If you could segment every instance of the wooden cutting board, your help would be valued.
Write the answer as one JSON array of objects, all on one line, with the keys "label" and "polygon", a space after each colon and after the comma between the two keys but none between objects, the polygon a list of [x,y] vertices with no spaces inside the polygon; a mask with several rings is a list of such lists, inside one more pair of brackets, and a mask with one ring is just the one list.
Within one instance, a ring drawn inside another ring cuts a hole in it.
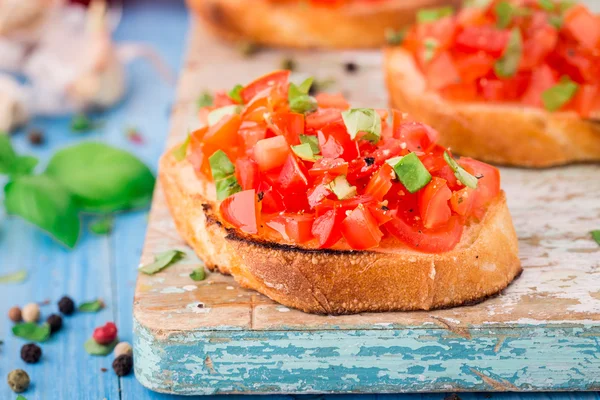
[{"label": "wooden cutting board", "polygon": [[[589,231],[600,228],[600,165],[583,165],[544,170],[502,169],[502,179],[520,242],[520,255],[524,269],[522,276],[500,295],[477,305],[432,312],[384,313],[335,317],[311,315],[281,306],[262,295],[239,287],[233,279],[214,273],[197,283],[187,275],[202,264],[177,234],[159,185],[152,208],[142,263],[151,261],[156,253],[175,248],[188,252],[187,259],[153,276],[139,274],[134,303],[134,331],[135,373],[140,383],[155,391],[187,395],[230,393],[258,394],[281,393],[480,391],[600,390],[600,248],[591,238]],[[185,67],[181,77],[167,147],[183,139],[192,125],[196,99],[203,90],[227,89],[280,67],[283,57],[293,56],[299,66],[293,80],[313,74],[319,80],[334,79],[333,88],[346,94],[354,106],[387,107],[379,52],[316,52],[264,51],[249,59],[207,35],[199,26],[193,24]],[[343,63],[349,61],[359,64],[358,73],[344,73]]]}]

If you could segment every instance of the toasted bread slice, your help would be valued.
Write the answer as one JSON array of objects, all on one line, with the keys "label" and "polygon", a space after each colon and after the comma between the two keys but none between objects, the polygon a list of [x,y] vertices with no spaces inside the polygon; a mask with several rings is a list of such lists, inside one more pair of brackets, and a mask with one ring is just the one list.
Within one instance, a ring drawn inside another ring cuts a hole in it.
[{"label": "toasted bread slice", "polygon": [[263,0],[188,0],[188,4],[216,34],[230,40],[244,40],[267,46],[304,48],[372,48],[382,46],[385,42],[385,34],[387,29],[399,29],[413,22],[417,10],[422,7],[429,7],[452,3],[457,4],[458,0],[390,0],[375,4],[358,3],[335,7],[311,6],[303,1],[292,1],[278,2]]},{"label": "toasted bread slice", "polygon": [[427,89],[425,78],[418,68],[411,54],[399,47],[385,49],[384,67],[391,105],[406,112],[417,120],[425,122],[440,131],[439,143],[451,148],[454,153],[475,158],[484,161],[500,164],[533,167],[545,167],[576,162],[600,161],[600,121],[587,120],[572,112],[551,112],[541,109],[516,105],[485,103],[471,103],[451,102],[444,99],[438,94]]},{"label": "toasted bread slice", "polygon": [[255,290],[284,305],[319,314],[347,314],[371,311],[427,310],[478,302],[501,291],[521,272],[516,236],[503,191],[490,207],[482,221],[466,227],[460,243],[451,251],[440,254],[420,253],[393,241],[377,251],[354,251],[313,249],[265,241],[245,235],[231,228],[220,218],[213,184],[198,178],[187,160],[177,162],[169,150],[161,159],[159,178],[178,231],[210,269],[232,275],[241,285]]}]

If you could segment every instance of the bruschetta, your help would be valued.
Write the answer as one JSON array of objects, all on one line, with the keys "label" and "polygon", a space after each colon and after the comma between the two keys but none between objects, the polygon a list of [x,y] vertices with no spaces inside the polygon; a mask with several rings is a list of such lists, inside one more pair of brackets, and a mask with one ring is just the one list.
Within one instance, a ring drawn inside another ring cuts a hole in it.
[{"label": "bruschetta", "polygon": [[416,118],[429,124],[440,132],[440,143],[457,153],[494,163],[530,167],[545,167],[570,163],[600,161],[600,18],[589,11],[585,6],[563,1],[543,0],[527,0],[515,1],[483,0],[469,2],[459,13],[445,13],[429,9],[429,19],[419,21],[408,30],[401,45],[386,48],[384,67],[392,106],[408,112]]},{"label": "bruschetta", "polygon": [[283,0],[188,0],[188,4],[213,32],[224,38],[235,41],[244,41],[267,46],[306,48],[373,48],[382,46],[386,40],[386,34],[400,29],[414,21],[416,11],[421,7],[428,7],[455,4],[458,0]]},{"label": "bruschetta", "polygon": [[288,83],[289,71],[276,71],[253,82],[216,95],[213,105],[199,110],[203,126],[190,134],[186,141],[167,151],[161,159],[159,176],[170,210],[181,235],[212,270],[232,275],[241,285],[256,290],[282,304],[312,313],[345,314],[372,311],[426,310],[478,302],[503,290],[521,271],[517,241],[497,168],[470,158],[455,159],[449,150],[436,144],[437,132],[425,124],[409,120],[405,114],[395,110],[351,108],[341,95],[322,94],[309,96],[310,79],[299,84]]}]

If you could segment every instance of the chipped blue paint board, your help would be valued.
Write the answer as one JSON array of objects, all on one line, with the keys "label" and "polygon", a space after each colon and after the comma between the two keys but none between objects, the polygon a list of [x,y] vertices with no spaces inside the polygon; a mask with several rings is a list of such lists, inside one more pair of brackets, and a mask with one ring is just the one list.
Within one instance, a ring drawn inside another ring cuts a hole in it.
[{"label": "chipped blue paint board", "polygon": [[[278,305],[260,294],[239,287],[232,278],[210,272],[204,282],[193,282],[188,274],[202,264],[178,235],[158,185],[141,262],[151,261],[155,253],[176,247],[189,253],[187,259],[153,276],[139,275],[134,299],[134,343],[136,379],[154,391],[178,394],[364,393],[454,391],[481,391],[600,390],[600,249],[587,233],[600,225],[600,166],[583,165],[543,171],[502,169],[503,184],[519,238],[523,275],[501,295],[474,306],[426,312],[368,314],[333,317],[307,314]],[[237,52],[205,38],[205,33],[196,26],[192,33],[186,66],[181,78],[168,147],[183,139],[190,125],[189,115],[195,113],[194,100],[202,90],[228,88],[271,70],[279,62],[279,52],[260,53],[240,70]],[[356,52],[352,57],[361,65],[371,65],[344,87],[353,104],[386,107],[385,89],[380,84],[380,58],[378,52]],[[336,76],[340,71],[336,53],[305,53],[302,60],[318,76]],[[205,54],[212,54],[210,63],[202,62]]]}]

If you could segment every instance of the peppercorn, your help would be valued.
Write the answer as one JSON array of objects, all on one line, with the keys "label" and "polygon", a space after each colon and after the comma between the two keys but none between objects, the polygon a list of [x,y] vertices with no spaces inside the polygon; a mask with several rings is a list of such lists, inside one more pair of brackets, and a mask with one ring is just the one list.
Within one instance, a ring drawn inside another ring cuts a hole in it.
[{"label": "peppercorn", "polygon": [[21,351],[21,357],[23,361],[30,364],[37,363],[40,359],[42,355],[42,349],[34,343],[30,343],[22,346]]},{"label": "peppercorn", "polygon": [[103,326],[96,328],[93,333],[93,338],[96,343],[104,345],[110,344],[112,342],[117,338],[117,328],[115,324],[110,321]]},{"label": "peppercorn", "polygon": [[283,59],[281,63],[281,68],[285,70],[294,71],[296,68],[296,63],[294,59],[290,57],[287,57]]},{"label": "peppercorn", "polygon": [[75,305],[73,301],[70,297],[66,296],[63,296],[59,301],[58,303],[58,307],[60,312],[65,315],[72,315],[75,310]]},{"label": "peppercorn", "polygon": [[26,305],[25,305],[22,310],[22,317],[25,322],[36,322],[39,320],[40,316],[40,312],[38,304],[34,303],[30,303]]},{"label": "peppercorn", "polygon": [[62,318],[60,315],[56,314],[52,314],[47,318],[46,322],[49,324],[51,332],[52,333],[54,333],[58,331],[62,328]]},{"label": "peppercorn", "polygon": [[9,310],[8,315],[10,320],[16,323],[21,322],[22,320],[22,314],[21,309],[17,306],[15,306],[10,309]]},{"label": "peppercorn", "polygon": [[30,379],[28,375],[25,371],[20,369],[17,369],[12,371],[8,374],[7,381],[10,388],[16,393],[21,393],[28,389],[30,383]]},{"label": "peppercorn", "polygon": [[45,139],[44,135],[42,131],[38,129],[31,129],[28,134],[28,138],[29,142],[33,145],[40,145],[44,143]]},{"label": "peppercorn", "polygon": [[116,346],[114,350],[114,355],[117,359],[120,355],[132,355],[132,349],[131,345],[127,342],[121,342],[116,345]]},{"label": "peppercorn", "polygon": [[119,356],[113,361],[112,365],[113,369],[117,376],[121,377],[128,375],[131,371],[133,367],[133,357],[129,355],[124,354]]},{"label": "peppercorn", "polygon": [[349,73],[353,73],[357,71],[358,70],[358,66],[356,63],[352,62],[346,62],[344,66],[346,72]]}]

